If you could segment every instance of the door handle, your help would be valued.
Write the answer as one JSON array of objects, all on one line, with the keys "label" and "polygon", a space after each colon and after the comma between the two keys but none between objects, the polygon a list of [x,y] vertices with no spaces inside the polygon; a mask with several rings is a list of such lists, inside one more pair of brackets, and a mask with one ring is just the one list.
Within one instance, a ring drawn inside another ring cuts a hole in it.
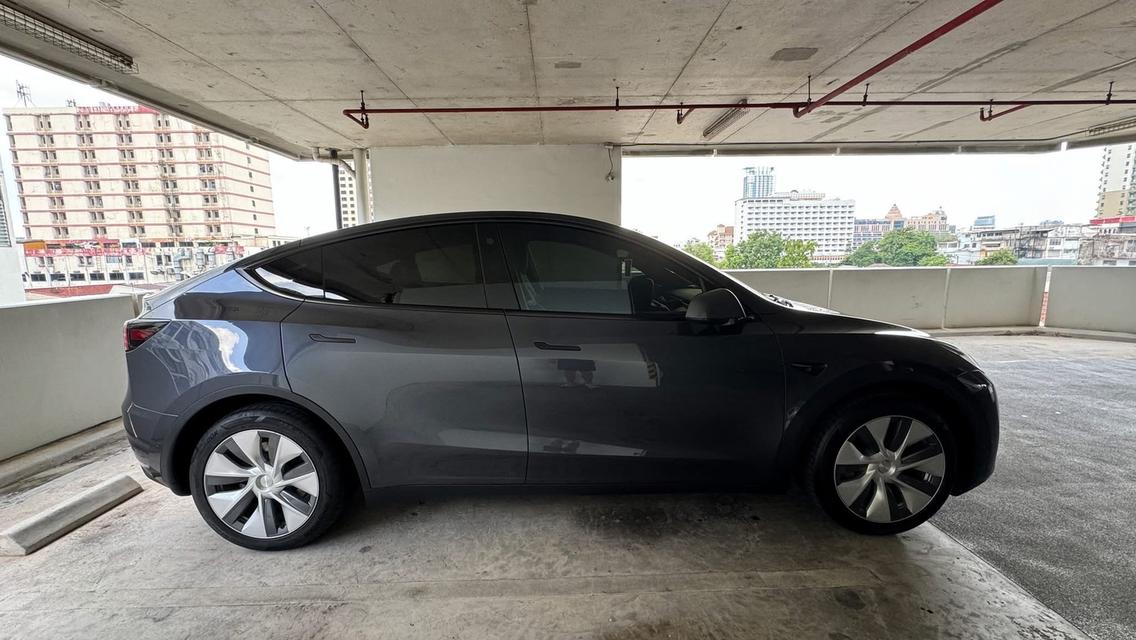
[{"label": "door handle", "polygon": [[309,334],[310,339],[317,342],[330,343],[355,344],[357,339],[350,337],[342,337],[328,336],[317,333]]},{"label": "door handle", "polygon": [[577,345],[557,344],[553,344],[542,341],[534,341],[534,346],[542,350],[565,351],[582,351],[581,347]]}]

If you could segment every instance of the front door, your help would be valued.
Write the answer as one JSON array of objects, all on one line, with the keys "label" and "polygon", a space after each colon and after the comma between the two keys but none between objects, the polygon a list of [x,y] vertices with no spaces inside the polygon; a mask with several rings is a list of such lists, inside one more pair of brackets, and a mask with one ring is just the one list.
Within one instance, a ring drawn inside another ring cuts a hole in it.
[{"label": "front door", "polygon": [[521,309],[506,312],[520,367],[529,433],[528,483],[676,483],[757,480],[772,462],[781,434],[784,383],[779,352],[772,332],[758,320],[749,321],[733,332],[711,331],[683,319],[687,302],[712,284],[668,256],[619,235],[559,224],[501,223],[497,227]]}]

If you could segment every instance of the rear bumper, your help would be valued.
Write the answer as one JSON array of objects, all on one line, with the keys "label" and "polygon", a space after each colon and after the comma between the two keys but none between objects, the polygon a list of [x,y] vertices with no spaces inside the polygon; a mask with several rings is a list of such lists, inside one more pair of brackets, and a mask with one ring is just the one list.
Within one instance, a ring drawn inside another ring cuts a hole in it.
[{"label": "rear bumper", "polygon": [[135,405],[129,394],[124,401],[122,409],[123,421],[129,443],[141,468],[147,477],[169,487],[162,474],[162,457],[165,429],[162,428],[162,422],[171,416]]}]

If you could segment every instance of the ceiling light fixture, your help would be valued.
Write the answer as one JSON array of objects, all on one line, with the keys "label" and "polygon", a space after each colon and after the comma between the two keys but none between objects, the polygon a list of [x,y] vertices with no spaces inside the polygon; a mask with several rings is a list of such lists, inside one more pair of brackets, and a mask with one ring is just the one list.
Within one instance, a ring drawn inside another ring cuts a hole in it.
[{"label": "ceiling light fixture", "polygon": [[138,72],[137,66],[131,56],[91,39],[76,31],[53,21],[41,15],[6,0],[0,0],[0,25],[16,31],[90,61],[124,74],[133,74]]},{"label": "ceiling light fixture", "polygon": [[[724,112],[709,125],[702,133],[702,138],[711,139],[718,135],[737,120],[741,115],[744,109],[735,107]],[[743,98],[735,104],[742,105],[747,104],[747,99]]]},{"label": "ceiling light fixture", "polygon": [[1085,132],[1087,136],[1094,137],[1108,134],[1127,129],[1136,127],[1136,117],[1132,117],[1100,125],[1090,128]]}]

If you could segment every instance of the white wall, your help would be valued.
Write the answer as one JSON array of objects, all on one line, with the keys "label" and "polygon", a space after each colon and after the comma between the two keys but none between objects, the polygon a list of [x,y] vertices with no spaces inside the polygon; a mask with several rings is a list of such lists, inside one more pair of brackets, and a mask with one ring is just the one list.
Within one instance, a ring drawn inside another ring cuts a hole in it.
[{"label": "white wall", "polygon": [[729,274],[754,289],[798,301],[822,307],[829,307],[831,270],[825,269],[749,269],[747,270],[730,270]]},{"label": "white wall", "polygon": [[[729,273],[753,288],[853,315],[887,321],[922,329],[975,327],[1038,326],[1047,267],[1025,266],[996,267],[733,270]],[[1050,294],[1050,325],[1068,328],[1111,328],[1117,331],[1136,331],[1136,267],[1126,276],[1123,268],[1112,268],[1108,273],[1087,271],[1092,267],[1054,267],[1055,279],[1059,268],[1067,270]],[[1107,303],[1085,307],[1086,299],[1108,298]],[[1056,325],[1052,320],[1055,307],[1058,320],[1069,324]]]},{"label": "white wall", "polygon": [[[620,187],[621,165],[619,148],[607,149],[602,145],[532,146],[474,145],[419,147],[378,147],[370,149],[371,188],[377,221],[420,214],[467,211],[519,210],[570,214],[620,224],[621,191]],[[615,180],[605,179],[613,165]]]},{"label": "white wall", "polygon": [[1053,266],[1051,274],[1046,323],[1047,327],[1129,332],[1136,333],[1136,266]]},{"label": "white wall", "polygon": [[72,434],[118,416],[126,388],[125,362],[122,341],[122,324],[135,315],[134,302],[130,296],[109,295],[27,303],[0,307],[0,460]]},{"label": "white wall", "polygon": [[1006,326],[1038,326],[1047,269],[1043,266],[982,266],[950,269],[943,326],[948,328]]},{"label": "white wall", "polygon": [[[20,275],[23,269],[19,246],[11,247],[0,245],[0,305],[21,303],[25,300],[24,285]],[[1,219],[0,224],[4,224]]]}]

